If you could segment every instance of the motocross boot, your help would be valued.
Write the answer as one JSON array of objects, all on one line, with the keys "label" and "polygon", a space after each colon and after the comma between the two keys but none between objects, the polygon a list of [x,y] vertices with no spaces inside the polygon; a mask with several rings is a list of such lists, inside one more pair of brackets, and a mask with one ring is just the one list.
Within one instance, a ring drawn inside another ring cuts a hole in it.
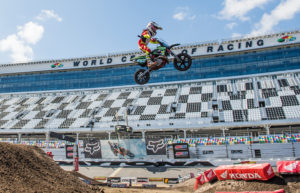
[{"label": "motocross boot", "polygon": [[151,69],[152,68],[156,66],[157,64],[156,60],[155,62],[152,56],[150,55],[152,54],[148,54],[147,56],[146,54],[147,63],[147,67]]}]

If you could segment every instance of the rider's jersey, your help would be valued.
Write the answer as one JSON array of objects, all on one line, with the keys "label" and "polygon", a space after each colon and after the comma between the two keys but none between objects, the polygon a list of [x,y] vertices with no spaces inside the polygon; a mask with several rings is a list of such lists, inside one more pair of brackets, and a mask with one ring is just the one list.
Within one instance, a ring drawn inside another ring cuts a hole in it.
[{"label": "rider's jersey", "polygon": [[140,44],[148,45],[149,42],[155,44],[157,44],[158,43],[156,39],[152,38],[152,36],[151,32],[147,31],[149,30],[144,30],[141,35],[140,37],[141,37],[139,41],[139,45]]}]

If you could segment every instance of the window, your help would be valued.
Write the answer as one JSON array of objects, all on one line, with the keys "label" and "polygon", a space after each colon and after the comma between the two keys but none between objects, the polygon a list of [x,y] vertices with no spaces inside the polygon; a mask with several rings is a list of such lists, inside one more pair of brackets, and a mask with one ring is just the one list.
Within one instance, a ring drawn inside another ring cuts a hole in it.
[{"label": "window", "polygon": [[254,149],[255,157],[256,158],[261,158],[261,150],[257,149],[255,151]]},{"label": "window", "polygon": [[231,150],[231,154],[243,154],[243,150]]},{"label": "window", "polygon": [[209,154],[213,154],[215,153],[211,150],[204,150],[203,153],[204,155]]}]

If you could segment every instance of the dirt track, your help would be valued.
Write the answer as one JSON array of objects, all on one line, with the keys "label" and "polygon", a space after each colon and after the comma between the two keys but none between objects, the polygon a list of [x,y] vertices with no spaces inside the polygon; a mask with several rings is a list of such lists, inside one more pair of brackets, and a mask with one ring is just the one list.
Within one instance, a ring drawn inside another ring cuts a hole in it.
[{"label": "dirt track", "polygon": [[[37,147],[22,145],[15,145],[2,142],[0,144],[0,192],[33,193],[50,193],[54,192],[65,193],[74,192],[91,193],[102,192],[102,187],[88,185],[80,180],[74,172],[68,172],[64,170],[59,166],[47,155],[42,150]],[[199,187],[196,193],[215,193],[215,191],[270,191],[284,188],[287,193],[300,193],[300,176],[296,177],[284,177],[277,175],[267,182],[255,181],[250,182],[242,181],[234,181],[230,180],[226,181],[217,181],[211,184],[207,183]],[[127,188],[121,189],[104,187],[104,193],[165,193],[170,192],[174,193],[187,192],[194,193],[194,187],[195,179],[191,179],[187,181],[176,185],[172,188],[168,189],[149,189]]]},{"label": "dirt track", "polygon": [[100,189],[97,191],[90,186],[86,184],[70,173],[64,170],[59,166],[48,156],[42,150],[37,147],[21,145],[17,145],[0,142],[0,192],[14,192],[18,193],[20,192],[25,193],[29,192],[42,193],[59,192],[63,193],[76,192],[100,192]]}]

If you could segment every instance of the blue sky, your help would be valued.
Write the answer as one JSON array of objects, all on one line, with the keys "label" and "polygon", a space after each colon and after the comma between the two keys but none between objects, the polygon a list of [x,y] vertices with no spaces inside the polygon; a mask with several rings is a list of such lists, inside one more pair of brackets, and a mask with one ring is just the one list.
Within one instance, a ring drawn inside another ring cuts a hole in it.
[{"label": "blue sky", "polygon": [[138,50],[137,42],[139,34],[149,21],[155,21],[163,27],[164,31],[159,31],[157,36],[171,43],[179,43],[183,44],[225,39],[235,37],[259,35],[277,32],[300,30],[300,0],[182,0],[155,0],[149,1],[127,0],[42,0],[12,0],[6,1],[2,0],[0,10],[0,63],[10,63],[91,56],[104,55],[109,53],[124,52]]}]

